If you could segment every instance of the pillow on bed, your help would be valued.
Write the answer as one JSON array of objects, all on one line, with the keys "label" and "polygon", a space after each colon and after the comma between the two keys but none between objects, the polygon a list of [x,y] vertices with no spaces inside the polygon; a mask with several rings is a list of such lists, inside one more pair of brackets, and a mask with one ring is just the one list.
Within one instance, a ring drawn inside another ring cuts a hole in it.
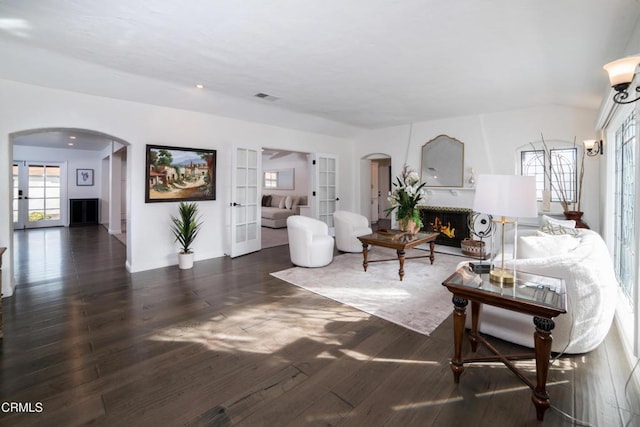
[{"label": "pillow on bed", "polygon": [[522,236],[518,238],[517,255],[518,259],[540,258],[544,258],[552,256],[565,254],[576,248],[579,244],[581,240],[568,235],[549,235],[541,232],[539,235],[527,236]]}]

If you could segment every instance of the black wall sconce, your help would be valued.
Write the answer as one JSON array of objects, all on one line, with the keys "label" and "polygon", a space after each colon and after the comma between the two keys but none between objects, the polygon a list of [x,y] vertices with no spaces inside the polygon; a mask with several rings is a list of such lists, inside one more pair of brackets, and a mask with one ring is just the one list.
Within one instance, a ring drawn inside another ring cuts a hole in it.
[{"label": "black wall sconce", "polygon": [[603,141],[601,140],[584,140],[583,142],[586,152],[587,155],[593,157],[593,156],[602,155],[603,153]]}]

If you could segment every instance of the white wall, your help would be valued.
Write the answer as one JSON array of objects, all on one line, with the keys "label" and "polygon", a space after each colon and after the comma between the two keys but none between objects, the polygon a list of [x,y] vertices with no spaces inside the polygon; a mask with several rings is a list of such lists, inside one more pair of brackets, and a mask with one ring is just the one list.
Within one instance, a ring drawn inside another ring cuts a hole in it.
[{"label": "white wall", "polygon": [[[363,132],[357,139],[354,157],[360,158],[370,153],[378,152],[388,154],[392,157],[392,174],[396,177],[405,162],[419,172],[422,145],[440,134],[445,134],[464,142],[465,186],[469,186],[467,181],[472,166],[476,176],[484,173],[515,174],[517,162],[516,149],[524,144],[540,140],[541,132],[547,140],[558,140],[573,141],[574,135],[579,144],[584,139],[592,139],[597,135],[594,130],[597,111],[551,105],[540,107],[482,115],[461,117],[414,123],[411,130],[409,126],[399,126]],[[584,219],[594,229],[599,229],[599,186],[598,182],[599,164],[598,158],[586,158],[582,208],[585,212]],[[426,203],[432,205],[471,207],[474,193],[472,189],[453,191],[433,188]],[[366,215],[367,206],[360,197],[360,211]]]},{"label": "white wall", "polygon": [[270,155],[263,154],[262,159],[262,165],[263,171],[294,168],[294,190],[288,190],[262,189],[263,194],[292,195],[308,195],[310,182],[309,179],[309,173],[308,154],[300,153],[293,153],[286,156],[274,159],[270,159]]},{"label": "white wall", "polygon": [[[127,154],[127,180],[129,187],[130,201],[128,213],[131,219],[127,237],[128,266],[132,272],[177,264],[177,248],[168,229],[170,215],[177,211],[177,203],[144,203],[145,174],[145,145],[152,144],[179,146],[217,150],[217,201],[199,202],[204,222],[201,233],[194,246],[197,260],[223,256],[229,207],[231,153],[234,145],[259,149],[264,146],[294,151],[316,151],[337,155],[340,159],[340,175],[351,176],[352,153],[352,141],[345,139],[199,113],[51,89],[4,80],[0,80],[0,154],[0,183],[0,245],[9,247],[3,263],[3,293],[7,296],[12,294],[13,258],[11,211],[11,170],[8,163],[13,157],[13,148],[9,142],[9,134],[35,128],[66,127],[99,131],[130,143]],[[342,206],[348,210],[355,206],[352,186],[343,186],[341,193]]]},{"label": "white wall", "polygon": [[[99,198],[101,185],[99,177],[101,167],[100,156],[100,152],[94,151],[84,150],[15,146],[13,152],[13,160],[26,161],[34,161],[67,163],[67,195],[69,199],[76,198]],[[94,186],[76,186],[76,169],[94,169]]]}]

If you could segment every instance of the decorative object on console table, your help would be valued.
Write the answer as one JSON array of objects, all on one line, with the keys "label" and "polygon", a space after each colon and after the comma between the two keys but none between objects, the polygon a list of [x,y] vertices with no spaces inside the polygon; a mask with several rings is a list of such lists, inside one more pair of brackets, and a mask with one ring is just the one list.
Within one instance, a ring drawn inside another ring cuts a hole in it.
[{"label": "decorative object on console table", "polygon": [[407,165],[405,164],[400,175],[392,185],[395,187],[388,200],[391,206],[385,210],[387,216],[395,210],[397,220],[401,229],[415,235],[423,226],[417,206],[424,197],[424,183],[420,183],[419,175]]},{"label": "decorative object on console table", "polygon": [[486,244],[483,239],[491,236],[493,231],[493,220],[491,216],[483,213],[475,213],[469,216],[468,227],[471,234],[479,238],[481,240],[475,240],[470,238],[466,238],[462,241],[461,246],[463,254],[477,258],[482,260],[487,259],[490,254],[486,250]]},{"label": "decorative object on console table", "polygon": [[574,220],[576,223],[576,228],[584,228],[589,229],[588,225],[582,221],[582,217],[584,213],[585,212],[579,211],[564,211],[564,215],[567,220]]},{"label": "decorative object on console table", "polygon": [[[503,175],[478,175],[477,184],[474,201],[474,211],[500,217],[500,219],[495,221],[501,225],[501,244],[500,248],[501,260],[499,268],[493,265],[490,275],[491,281],[504,285],[512,285],[515,279],[513,272],[505,269],[505,223],[514,224],[514,242],[517,241],[517,217],[523,217],[528,218],[537,216],[536,188],[535,177],[531,176]],[[495,257],[495,248],[492,247],[492,251]],[[508,221],[507,217],[514,218]],[[515,261],[515,252],[513,256]]]}]

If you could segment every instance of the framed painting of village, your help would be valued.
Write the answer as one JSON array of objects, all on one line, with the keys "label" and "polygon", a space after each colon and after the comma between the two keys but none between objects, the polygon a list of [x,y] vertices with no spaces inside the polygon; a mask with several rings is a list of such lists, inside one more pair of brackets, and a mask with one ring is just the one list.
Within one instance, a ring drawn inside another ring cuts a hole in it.
[{"label": "framed painting of village", "polygon": [[146,145],[146,183],[145,202],[203,201],[216,199],[216,150],[210,150],[152,145]]}]

